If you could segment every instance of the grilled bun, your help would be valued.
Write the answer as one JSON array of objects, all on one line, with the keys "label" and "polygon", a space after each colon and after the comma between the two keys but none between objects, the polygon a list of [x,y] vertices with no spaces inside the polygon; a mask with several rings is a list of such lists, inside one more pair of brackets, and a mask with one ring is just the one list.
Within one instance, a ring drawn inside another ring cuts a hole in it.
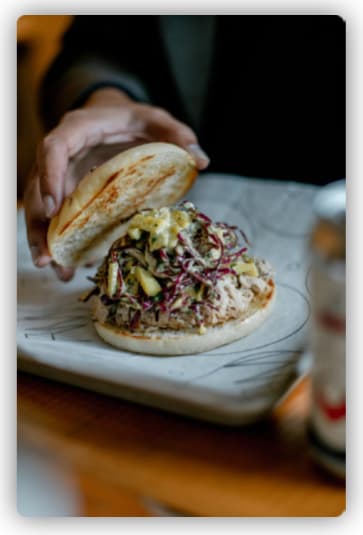
[{"label": "grilled bun", "polygon": [[177,146],[166,143],[148,143],[122,152],[90,172],[82,179],[73,193],[65,200],[59,213],[51,220],[47,235],[48,247],[54,261],[62,266],[71,267],[102,258],[113,241],[124,233],[127,226],[126,221],[136,212],[145,208],[154,208],[175,203],[188,191],[198,174],[194,160],[186,151]]}]

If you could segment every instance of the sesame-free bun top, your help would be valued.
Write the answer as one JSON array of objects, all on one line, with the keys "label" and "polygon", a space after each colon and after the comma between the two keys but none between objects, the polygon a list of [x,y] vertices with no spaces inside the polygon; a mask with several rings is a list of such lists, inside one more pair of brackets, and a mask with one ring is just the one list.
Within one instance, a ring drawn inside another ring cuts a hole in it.
[{"label": "sesame-free bun top", "polygon": [[101,258],[106,254],[109,247],[114,240],[122,235],[127,227],[126,221],[136,212],[145,208],[156,208],[173,204],[189,190],[197,175],[196,163],[187,152],[179,147],[168,143],[149,143],[132,148],[117,155],[90,172],[81,180],[73,193],[66,198],[58,214],[51,220],[47,237],[49,250],[53,259],[60,265],[70,267]]}]

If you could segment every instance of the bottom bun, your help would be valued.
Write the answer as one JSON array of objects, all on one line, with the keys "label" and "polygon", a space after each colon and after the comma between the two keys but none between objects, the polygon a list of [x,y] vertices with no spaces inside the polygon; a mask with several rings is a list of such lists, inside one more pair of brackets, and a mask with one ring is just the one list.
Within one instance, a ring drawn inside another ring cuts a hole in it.
[{"label": "bottom bun", "polygon": [[119,349],[136,353],[155,355],[184,355],[205,352],[237,340],[249,334],[259,327],[270,314],[275,296],[275,288],[265,299],[256,306],[250,309],[247,315],[243,319],[230,320],[220,325],[212,327],[207,327],[204,333],[200,334],[197,330],[180,331],[163,329],[157,332],[143,333],[132,332],[107,323],[95,322],[95,327],[100,337],[109,344]]}]

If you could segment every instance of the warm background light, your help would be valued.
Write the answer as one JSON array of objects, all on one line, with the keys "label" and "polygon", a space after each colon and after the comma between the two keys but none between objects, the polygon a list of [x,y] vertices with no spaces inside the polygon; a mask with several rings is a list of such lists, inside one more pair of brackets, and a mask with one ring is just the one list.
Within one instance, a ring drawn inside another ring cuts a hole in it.
[{"label": "warm background light", "polygon": [[38,114],[38,106],[37,99],[39,84],[48,66],[58,51],[62,35],[72,20],[72,16],[64,15],[24,15],[18,19],[17,30],[17,103],[18,107],[17,140],[17,161],[18,195],[21,195],[24,181],[31,167],[34,157],[36,145],[42,133],[42,129]]}]

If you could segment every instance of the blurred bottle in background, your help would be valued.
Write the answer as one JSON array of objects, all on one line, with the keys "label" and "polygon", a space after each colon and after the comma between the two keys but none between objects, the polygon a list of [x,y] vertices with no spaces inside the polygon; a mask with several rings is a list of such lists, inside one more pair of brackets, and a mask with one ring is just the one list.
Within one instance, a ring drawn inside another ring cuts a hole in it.
[{"label": "blurred bottle in background", "polygon": [[345,320],[346,238],[345,234],[346,204],[345,181],[337,181],[321,189],[315,201],[315,211],[317,220],[312,232],[310,245],[312,253],[311,285],[312,305],[311,346],[313,356],[312,381],[312,396],[309,426],[309,437],[312,454],[317,461],[332,474],[345,478],[345,452],[346,404],[345,365]]},{"label": "blurred bottle in background", "polygon": [[18,446],[17,465],[17,509],[19,514],[26,517],[48,517],[79,516],[82,509],[82,501],[69,466],[50,458],[45,452],[22,441]]}]

